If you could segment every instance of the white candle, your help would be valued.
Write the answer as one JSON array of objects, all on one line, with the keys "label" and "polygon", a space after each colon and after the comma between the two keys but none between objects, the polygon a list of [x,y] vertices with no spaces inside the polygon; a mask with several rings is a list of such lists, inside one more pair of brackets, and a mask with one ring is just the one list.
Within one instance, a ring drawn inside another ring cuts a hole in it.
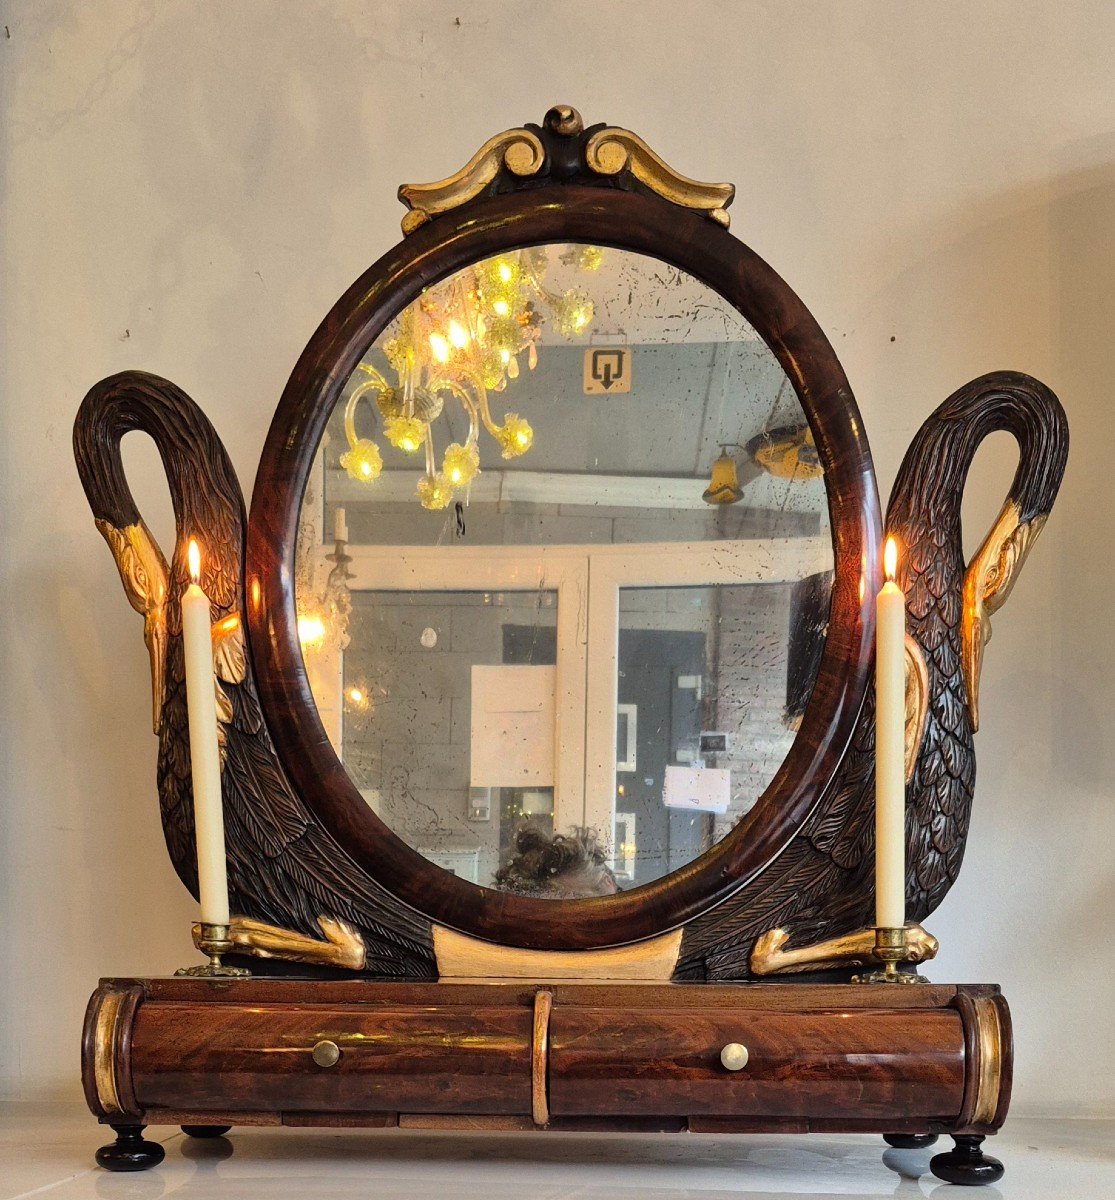
[{"label": "white candle", "polygon": [[201,921],[208,924],[228,925],[229,917],[226,865],[210,600],[200,586],[200,554],[196,541],[190,540],[188,554],[191,582],[182,597],[181,609],[188,710]]},{"label": "white candle", "polygon": [[339,541],[348,542],[349,538],[346,520],[346,515],[344,507],[339,506],[335,509],[334,520],[334,540]]},{"label": "white candle", "polygon": [[887,580],[877,597],[876,641],[876,924],[881,927],[900,928],[905,924],[905,773],[904,752],[905,716],[905,596],[894,580],[897,566],[897,545],[892,537],[887,537],[884,559]]}]

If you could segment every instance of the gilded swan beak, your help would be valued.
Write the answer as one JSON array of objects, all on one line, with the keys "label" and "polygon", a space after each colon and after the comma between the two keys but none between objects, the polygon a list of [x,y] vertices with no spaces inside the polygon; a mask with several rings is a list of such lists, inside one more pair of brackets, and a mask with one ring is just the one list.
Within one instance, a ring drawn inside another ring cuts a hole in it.
[{"label": "gilded swan beak", "polygon": [[165,689],[165,667],[167,642],[166,601],[169,589],[169,569],[161,550],[143,521],[119,529],[106,520],[97,520],[96,524],[111,549],[129,602],[135,610],[144,615],[144,639],[151,661],[154,732],[159,733]]},{"label": "gilded swan beak", "polygon": [[1039,515],[1029,522],[1019,523],[1020,510],[1014,501],[1008,500],[990,532],[968,566],[963,584],[962,645],[962,662],[969,710],[973,732],[979,729],[979,685],[984,649],[992,634],[990,617],[1006,602],[1031,547],[1045,523],[1046,515]]}]

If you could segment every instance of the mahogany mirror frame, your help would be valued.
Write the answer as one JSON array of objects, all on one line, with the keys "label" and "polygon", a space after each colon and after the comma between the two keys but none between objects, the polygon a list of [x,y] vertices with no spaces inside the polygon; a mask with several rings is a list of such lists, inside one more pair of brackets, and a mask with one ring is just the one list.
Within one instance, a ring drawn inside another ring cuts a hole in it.
[{"label": "mahogany mirror frame", "polygon": [[[286,385],[267,437],[251,501],[246,554],[248,635],[266,719],[287,776],[345,855],[405,903],[439,924],[475,937],[511,946],[575,950],[622,945],[672,930],[719,903],[775,860],[828,788],[846,751],[868,685],[874,630],[872,597],[880,579],[881,512],[875,476],[861,418],[842,367],[817,323],[789,286],[755,253],[709,217],[642,193],[578,183],[523,190],[479,199],[419,227],[366,271],[339,299],[308,343]],[[389,321],[427,287],[479,260],[509,249],[556,242],[588,243],[645,254],[684,270],[719,293],[749,321],[786,371],[812,428],[827,485],[834,565],[829,629],[813,693],[789,753],[758,802],[718,844],[684,867],[656,881],[611,896],[566,900],[532,898],[486,888],[453,876],[410,847],[368,807],[328,740],[312,696],[298,640],[295,601],[295,558],[301,502],[321,435],[350,374]]]}]

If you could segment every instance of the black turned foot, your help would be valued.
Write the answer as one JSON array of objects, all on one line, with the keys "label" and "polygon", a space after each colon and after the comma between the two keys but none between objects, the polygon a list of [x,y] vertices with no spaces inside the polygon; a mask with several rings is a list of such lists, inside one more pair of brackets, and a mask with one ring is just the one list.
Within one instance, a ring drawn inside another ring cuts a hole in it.
[{"label": "black turned foot", "polygon": [[108,1171],[121,1172],[142,1171],[159,1164],[166,1157],[162,1144],[143,1140],[142,1135],[145,1125],[110,1125],[117,1136],[115,1141],[98,1149],[95,1156],[97,1163]]},{"label": "black turned foot", "polygon": [[897,1149],[921,1149],[934,1145],[938,1139],[937,1134],[912,1134],[899,1133],[895,1134],[884,1134],[883,1138],[888,1145]]},{"label": "black turned foot", "polygon": [[972,1135],[954,1135],[955,1148],[951,1151],[936,1155],[931,1159],[930,1168],[934,1176],[949,1183],[972,1186],[980,1186],[997,1182],[1003,1177],[1004,1169],[1000,1161],[984,1155],[981,1148],[984,1137]]},{"label": "black turned foot", "polygon": [[208,1139],[220,1137],[229,1132],[232,1127],[228,1125],[181,1125],[182,1133],[194,1138]]}]

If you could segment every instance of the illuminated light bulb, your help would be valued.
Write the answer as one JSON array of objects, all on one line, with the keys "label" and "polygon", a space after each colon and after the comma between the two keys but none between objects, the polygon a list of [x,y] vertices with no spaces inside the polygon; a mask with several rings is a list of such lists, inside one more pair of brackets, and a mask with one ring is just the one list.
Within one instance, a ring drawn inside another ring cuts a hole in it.
[{"label": "illuminated light bulb", "polygon": [[511,358],[511,351],[505,348],[500,350],[499,354],[501,363],[506,366],[509,362]]},{"label": "illuminated light bulb", "polygon": [[554,325],[558,332],[566,338],[571,338],[583,332],[591,322],[594,315],[594,306],[592,301],[584,291],[577,289],[569,289],[555,307]]},{"label": "illuminated light bulb", "polygon": [[444,454],[442,472],[450,484],[455,487],[466,486],[479,472],[479,453],[477,447],[471,443],[464,445],[452,443],[446,449]]},{"label": "illuminated light bulb", "polygon": [[510,311],[510,307],[507,301],[501,298],[496,300],[492,306],[493,312],[498,316],[502,316],[506,317]]},{"label": "illuminated light bulb", "polygon": [[533,429],[527,421],[514,413],[507,413],[503,425],[498,429],[496,437],[501,447],[502,456],[506,459],[517,457],[527,452],[533,443]]},{"label": "illuminated light bulb", "polygon": [[592,272],[598,270],[604,259],[604,251],[600,246],[584,245],[579,248],[578,260],[577,264],[580,269],[587,272]]},{"label": "illuminated light bulb", "polygon": [[502,262],[498,264],[497,272],[500,280],[505,283],[509,283],[512,279],[513,273],[510,263]]},{"label": "illuminated light bulb", "polygon": [[448,342],[444,336],[440,333],[435,331],[430,334],[428,339],[432,354],[437,362],[442,363],[447,362],[450,355],[450,347]]},{"label": "illuminated light bulb", "polygon": [[448,333],[449,341],[455,349],[461,350],[468,346],[469,340],[469,335],[466,329],[456,320],[450,320],[448,328]]},{"label": "illuminated light bulb", "polygon": [[298,616],[297,626],[300,643],[305,648],[314,648],[321,645],[325,636],[325,623],[320,616],[312,614]]},{"label": "illuminated light bulb", "polygon": [[369,706],[370,698],[365,690],[355,685],[348,688],[345,693],[345,697],[350,706],[359,710],[366,710]]},{"label": "illuminated light bulb", "polygon": [[385,434],[390,444],[406,453],[416,453],[424,444],[427,426],[425,422],[416,417],[397,416],[388,419],[385,423]]},{"label": "illuminated light bulb", "polygon": [[383,460],[378,446],[373,440],[360,438],[339,459],[340,465],[350,477],[359,482],[372,482],[379,477],[383,468]]},{"label": "illuminated light bulb", "polygon": [[417,495],[423,508],[432,511],[444,510],[451,502],[453,493],[452,486],[444,474],[440,473],[432,477],[428,475],[422,477],[419,481],[417,487]]}]

